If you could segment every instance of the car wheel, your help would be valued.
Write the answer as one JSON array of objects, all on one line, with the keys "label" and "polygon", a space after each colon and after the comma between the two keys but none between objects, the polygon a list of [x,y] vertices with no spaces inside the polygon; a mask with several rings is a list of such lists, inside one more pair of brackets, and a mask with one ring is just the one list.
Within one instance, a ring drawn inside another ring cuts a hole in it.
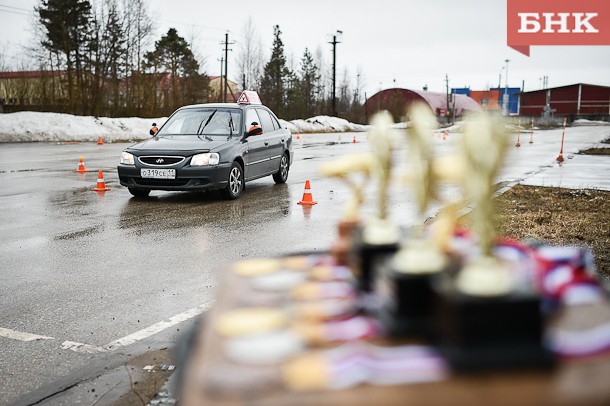
[{"label": "car wheel", "polygon": [[241,166],[238,162],[233,162],[230,171],[227,185],[223,192],[224,196],[228,199],[237,199],[241,194],[243,190],[244,184],[244,179],[243,170]]},{"label": "car wheel", "polygon": [[289,170],[289,163],[288,155],[284,153],[282,157],[281,157],[279,169],[277,173],[273,174],[273,178],[275,182],[279,184],[284,183],[287,181]]},{"label": "car wheel", "polygon": [[138,197],[146,197],[150,194],[150,190],[141,189],[135,188],[128,188],[129,191],[133,196]]}]

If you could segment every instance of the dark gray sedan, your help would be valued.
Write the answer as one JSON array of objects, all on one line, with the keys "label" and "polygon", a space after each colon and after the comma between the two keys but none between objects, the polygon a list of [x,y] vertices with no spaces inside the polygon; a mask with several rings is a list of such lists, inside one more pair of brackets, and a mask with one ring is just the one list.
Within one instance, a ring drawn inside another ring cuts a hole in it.
[{"label": "dark gray sedan", "polygon": [[260,104],[251,103],[242,95],[239,103],[202,104],[182,107],[172,114],[166,122],[152,138],[129,147],[122,152],[118,172],[121,185],[126,186],[134,196],[147,196],[151,190],[177,191],[210,190],[221,190],[227,199],[236,199],[241,195],[245,182],[271,175],[276,183],[286,183],[292,158],[292,133],[281,126],[276,116],[266,107]]}]

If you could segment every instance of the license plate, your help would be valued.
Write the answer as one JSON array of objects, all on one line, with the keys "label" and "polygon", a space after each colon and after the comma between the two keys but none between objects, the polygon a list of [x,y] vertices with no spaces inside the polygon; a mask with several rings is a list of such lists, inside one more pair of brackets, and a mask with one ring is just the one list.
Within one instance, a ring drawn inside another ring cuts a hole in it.
[{"label": "license plate", "polygon": [[176,175],[175,169],[141,169],[141,178],[167,179],[175,179]]}]

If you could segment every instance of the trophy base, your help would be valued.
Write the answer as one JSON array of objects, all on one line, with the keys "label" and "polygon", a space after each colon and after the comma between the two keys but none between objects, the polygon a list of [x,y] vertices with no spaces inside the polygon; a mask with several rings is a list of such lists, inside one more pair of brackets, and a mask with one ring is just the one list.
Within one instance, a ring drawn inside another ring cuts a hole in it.
[{"label": "trophy base", "polygon": [[445,286],[438,291],[439,303],[437,318],[439,329],[439,347],[455,370],[462,371],[477,371],[518,368],[547,368],[553,366],[553,356],[543,345],[544,321],[541,312],[540,298],[532,291],[515,291],[502,296],[486,297],[467,295],[457,291],[453,286],[447,289],[447,280],[444,280]]},{"label": "trophy base", "polygon": [[437,272],[427,273],[406,273],[396,268],[395,256],[389,256],[380,264],[375,276],[374,290],[380,305],[378,312],[378,317],[383,324],[390,337],[397,338],[415,337],[435,341],[439,333],[435,317],[439,300],[438,293],[435,289],[436,282],[443,274],[452,272],[459,264],[448,257],[444,267]]},{"label": "trophy base", "polygon": [[396,252],[399,247],[398,241],[393,243],[381,244],[372,244],[365,241],[362,225],[354,229],[352,250],[350,258],[350,264],[357,278],[358,290],[362,292],[370,292],[374,289],[372,285],[378,264],[387,256]]},{"label": "trophy base", "polygon": [[542,348],[539,343],[532,343],[516,342],[514,343],[498,343],[494,345],[471,347],[450,346],[444,345],[439,348],[440,353],[447,359],[453,370],[460,372],[473,373],[500,370],[547,369],[551,369],[554,365],[554,359],[552,354]]}]

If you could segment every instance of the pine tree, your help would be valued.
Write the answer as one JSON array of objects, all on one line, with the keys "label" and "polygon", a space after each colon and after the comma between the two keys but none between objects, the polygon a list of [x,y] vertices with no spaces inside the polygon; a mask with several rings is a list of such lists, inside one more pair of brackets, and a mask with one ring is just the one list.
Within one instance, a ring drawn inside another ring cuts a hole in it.
[{"label": "pine tree", "polygon": [[[201,85],[199,70],[199,64],[193,54],[188,44],[184,38],[178,35],[176,29],[170,28],[165,36],[155,43],[155,49],[145,55],[145,65],[152,73],[158,84],[161,78],[156,74],[170,75],[165,77],[169,80],[170,85],[169,94],[169,100],[165,100],[164,107],[164,111],[172,111],[186,102],[194,101],[193,98],[204,97],[205,87],[196,95],[191,94],[187,95],[185,83],[194,81]],[[157,84],[150,84],[156,86]]]},{"label": "pine tree", "polygon": [[260,91],[262,102],[275,112],[281,117],[285,116],[286,110],[285,106],[286,96],[286,82],[290,74],[289,70],[286,66],[286,58],[284,54],[284,46],[280,37],[281,32],[278,24],[274,28],[274,40],[271,58],[264,68]]},{"label": "pine tree", "polygon": [[112,97],[112,109],[113,115],[117,114],[121,106],[119,94],[119,78],[122,74],[126,74],[123,68],[125,59],[127,58],[126,51],[126,38],[124,28],[118,10],[117,5],[115,0],[109,1],[109,8],[103,38],[105,54],[103,56],[106,61],[108,75],[111,81]]},{"label": "pine tree", "polygon": [[315,115],[317,101],[319,96],[319,87],[320,75],[318,67],[315,63],[309,50],[306,47],[301,63],[301,68],[299,86],[300,84],[300,96],[302,101],[303,107],[301,114],[301,118],[308,118]]},{"label": "pine tree", "polygon": [[86,111],[86,107],[82,102],[82,95],[86,93],[83,85],[84,79],[84,67],[87,44],[90,38],[91,4],[86,0],[42,0],[39,7],[34,8],[39,16],[39,21],[45,31],[45,38],[42,42],[43,47],[52,53],[58,58],[64,57],[67,72],[68,88],[68,98],[69,110],[74,113],[83,111],[77,111],[80,106]]}]

